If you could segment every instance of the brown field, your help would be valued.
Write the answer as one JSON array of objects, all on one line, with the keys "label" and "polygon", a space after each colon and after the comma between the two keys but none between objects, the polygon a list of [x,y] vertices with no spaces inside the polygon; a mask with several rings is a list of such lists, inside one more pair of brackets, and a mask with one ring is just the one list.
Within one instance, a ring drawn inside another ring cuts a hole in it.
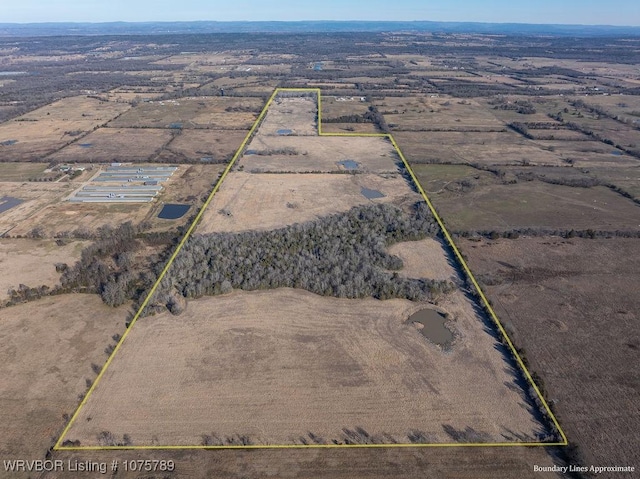
[{"label": "brown field", "polygon": [[186,97],[175,100],[155,100],[139,104],[110,124],[111,127],[122,128],[132,127],[167,128],[173,124],[181,124],[183,129],[196,128],[204,128],[228,130],[243,129],[248,130],[256,119],[263,105],[262,99],[254,98],[224,97]]},{"label": "brown field", "polygon": [[[207,450],[169,451],[118,451],[117,456],[120,460],[174,460],[176,472],[169,476],[178,479],[209,479],[213,478],[238,479],[275,477],[282,478],[345,479],[387,479],[391,478],[418,479],[432,477],[446,479],[540,479],[540,473],[533,471],[532,464],[550,467],[553,463],[545,448],[456,448],[313,449],[211,451]],[[65,461],[111,461],[113,454],[105,452],[84,451],[80,452],[58,451],[52,457]],[[45,473],[41,479],[77,479],[77,473],[65,472]],[[140,479],[140,472],[126,472],[119,469],[117,478]]]},{"label": "brown field", "polygon": [[[379,175],[367,174],[351,175],[327,174],[252,174],[238,171],[230,173],[224,181],[209,207],[204,213],[198,229],[198,233],[204,233],[258,229],[272,229],[299,222],[311,221],[321,216],[348,210],[355,206],[378,202],[391,202],[398,205],[412,204],[422,199],[419,195],[411,191],[405,179],[398,175]],[[362,187],[378,190],[387,196],[384,198],[369,200],[361,192]]]},{"label": "brown field", "polygon": [[401,131],[392,133],[394,137],[408,160],[415,162],[445,162],[493,165],[522,164],[558,166],[566,164],[559,154],[549,151],[536,141],[528,140],[514,132],[407,132]]},{"label": "brown field", "polygon": [[40,223],[30,221],[42,209],[59,203],[70,194],[78,186],[68,182],[0,182],[0,197],[7,196],[22,199],[22,203],[0,214],[0,235],[7,234],[13,236],[17,234],[26,234]]},{"label": "brown field", "polygon": [[[323,121],[329,119],[353,115],[361,115],[367,112],[372,103],[365,101],[361,101],[361,97],[344,97],[328,96],[322,95],[322,115]],[[323,123],[323,129],[331,125],[328,123]]]},{"label": "brown field", "polygon": [[43,163],[30,163],[10,162],[8,163],[0,163],[0,182],[26,181],[31,178],[41,177],[48,165]]},{"label": "brown field", "polygon": [[376,133],[380,134],[380,132],[373,123],[323,123],[322,128],[323,134],[332,133],[342,133],[340,134],[349,133],[369,133],[367,134]]},{"label": "brown field", "polygon": [[[453,261],[448,254],[440,238],[429,238],[424,240],[418,241],[398,243],[393,245],[389,248],[389,253],[398,256],[403,260],[404,266],[398,273],[403,276],[411,278],[427,278],[439,280],[445,280],[456,281],[456,275],[451,266]],[[424,260],[428,257],[428,261]]]},{"label": "brown field", "polygon": [[[386,138],[366,137],[293,136],[271,136],[263,135],[261,130],[251,141],[239,163],[248,171],[262,172],[339,172],[346,169],[337,162],[350,159],[359,163],[358,170],[362,172],[390,173],[398,171],[399,158],[391,143]],[[286,149],[286,154],[278,153]]]},{"label": "brown field", "polygon": [[[614,464],[637,465],[640,461],[638,435],[640,416],[637,391],[640,386],[640,378],[637,367],[640,338],[638,327],[640,303],[637,286],[640,280],[640,241],[633,239],[592,240],[575,238],[570,240],[550,237],[540,238],[473,242],[458,240],[473,269],[480,278],[491,284],[486,289],[498,315],[509,324],[517,341],[525,350],[533,369],[544,378],[545,387],[554,404],[567,434],[583,449],[586,464]],[[634,474],[613,474],[608,477],[632,477]]]},{"label": "brown field", "polygon": [[640,165],[635,167],[625,168],[591,168],[590,173],[599,178],[607,182],[609,182],[621,188],[631,194],[637,199],[640,198]]},{"label": "brown field", "polygon": [[[551,228],[584,230],[588,229],[613,231],[618,230],[640,230],[638,218],[638,205],[605,187],[579,188],[531,181],[512,184],[482,184],[463,191],[444,189],[433,191],[430,196],[450,230],[459,231],[496,230],[502,231],[517,228]],[[429,185],[429,165],[414,165],[414,171],[422,184]]]},{"label": "brown field", "polygon": [[0,124],[0,142],[10,140],[17,140],[16,144],[0,147],[0,160],[22,160],[33,161],[43,157],[70,142],[74,141],[80,135],[88,132],[94,128],[105,123],[130,108],[128,104],[102,101],[82,96],[63,99],[28,113],[16,119]]},{"label": "brown field", "polygon": [[393,131],[447,130],[500,131],[505,130],[505,125],[483,106],[473,100],[442,97],[420,97],[404,98],[389,97],[374,102],[389,124]]},{"label": "brown field", "polygon": [[81,251],[88,243],[83,241],[74,241],[59,247],[54,241],[48,240],[18,239],[0,239],[0,269],[3,273],[0,279],[0,301],[8,298],[8,290],[12,288],[17,290],[21,283],[29,287],[39,287],[43,285],[53,287],[59,283],[60,273],[56,272],[55,263],[65,263],[71,266],[80,258]]},{"label": "brown field", "polygon": [[[189,203],[199,206],[209,193],[217,181],[219,174],[225,167],[225,165],[193,164],[195,165],[180,165],[169,182],[165,184],[165,188],[162,194],[159,198],[158,205],[153,208],[152,212],[146,219],[152,220],[160,210],[162,203]],[[167,220],[156,220],[162,223],[167,223]],[[176,219],[168,222],[175,223]]]},{"label": "brown field", "polygon": [[599,167],[616,168],[636,166],[640,165],[639,160],[618,150],[613,147],[597,141],[571,141],[549,140],[539,140],[535,142],[542,147],[553,151],[559,156],[565,160],[570,162],[574,167],[583,168]]},{"label": "brown field", "polygon": [[225,439],[237,434],[249,436],[253,444],[301,444],[302,438],[319,437],[322,442],[345,441],[344,429],[361,428],[380,440],[408,443],[410,431],[421,430],[428,442],[457,442],[444,428],[473,429],[487,441],[534,440],[543,427],[534,419],[494,338],[486,332],[470,301],[458,292],[438,305],[454,316],[453,326],[461,336],[448,354],[429,342],[412,326],[404,323],[408,315],[424,306],[404,300],[351,300],[323,298],[301,290],[282,289],[258,292],[236,292],[226,296],[193,300],[179,322],[168,313],[140,319],[64,438],[79,441],[84,445],[96,445],[99,432],[109,431],[119,438],[128,433],[135,445],[198,445],[206,433]]},{"label": "brown field", "polygon": [[591,96],[588,98],[581,98],[587,105],[600,107],[612,115],[619,116],[623,119],[631,123],[636,122],[636,125],[640,124],[640,98],[633,95],[600,95],[598,96]]},{"label": "brown field", "polygon": [[44,454],[61,432],[65,422],[63,414],[72,414],[78,403],[78,396],[86,391],[85,379],[93,379],[95,375],[91,368],[92,363],[102,365],[106,359],[104,348],[113,341],[110,336],[123,331],[126,307],[115,309],[105,306],[97,295],[85,295],[76,294],[50,297],[0,310],[0,375],[3,379],[0,383],[0,453],[4,458],[44,459]]},{"label": "brown field", "polygon": [[243,131],[228,131],[194,130],[184,130],[170,144],[169,149],[179,155],[184,157],[189,160],[198,160],[204,157],[210,157],[217,161],[222,160],[229,160],[237,150],[247,133]]},{"label": "brown field", "polygon": [[[172,132],[166,129],[148,128],[101,128],[86,136],[78,143],[67,146],[50,157],[53,160],[61,162],[97,162],[130,161],[136,162],[148,161],[160,152],[165,144],[171,140]],[[87,148],[79,145],[92,145]]]},{"label": "brown field", "polygon": [[297,136],[307,135],[314,136],[318,135],[317,120],[317,99],[315,96],[299,97],[284,97],[278,96],[271,104],[260,126],[260,135],[266,136],[278,135],[278,130],[285,129],[291,130],[290,135]]}]

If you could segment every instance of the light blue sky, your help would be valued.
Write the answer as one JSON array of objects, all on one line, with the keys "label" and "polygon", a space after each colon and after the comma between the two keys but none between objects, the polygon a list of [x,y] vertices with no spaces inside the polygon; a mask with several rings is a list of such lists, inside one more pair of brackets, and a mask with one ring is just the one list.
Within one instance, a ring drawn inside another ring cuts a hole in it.
[{"label": "light blue sky", "polygon": [[264,0],[6,0],[0,0],[0,22],[59,22],[66,21],[89,22],[121,21],[266,20],[417,20],[540,23],[598,24],[640,26],[640,0],[388,0],[280,0],[276,2]]}]

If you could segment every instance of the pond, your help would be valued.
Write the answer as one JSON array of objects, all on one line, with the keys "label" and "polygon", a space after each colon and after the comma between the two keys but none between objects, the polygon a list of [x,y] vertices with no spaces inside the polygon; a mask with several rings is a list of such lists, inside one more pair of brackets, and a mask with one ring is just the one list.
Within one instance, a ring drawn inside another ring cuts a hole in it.
[{"label": "pond", "polygon": [[278,131],[277,129],[277,134],[280,135],[290,135],[294,132],[290,129],[279,129]]},{"label": "pond", "polygon": [[355,161],[350,159],[340,161],[336,163],[341,166],[343,166],[345,169],[350,170],[354,170],[358,169],[359,165],[360,164]]},{"label": "pond", "polygon": [[81,147],[84,148],[91,148],[93,146],[92,143],[82,143],[78,145]]},{"label": "pond", "polygon": [[190,205],[176,204],[165,204],[162,209],[158,215],[158,218],[163,219],[177,219],[183,217],[187,212],[190,208]]},{"label": "pond", "polygon": [[413,324],[419,329],[420,333],[430,341],[446,349],[450,347],[453,341],[454,337],[453,333],[444,326],[448,319],[441,313],[432,309],[423,309],[412,314],[406,322]]},{"label": "pond", "polygon": [[24,201],[22,200],[17,198],[6,196],[2,197],[0,197],[0,213],[2,213],[22,203]]},{"label": "pond", "polygon": [[376,199],[385,197],[385,195],[379,191],[377,190],[376,190],[363,187],[361,189],[361,194],[367,198],[368,199]]}]

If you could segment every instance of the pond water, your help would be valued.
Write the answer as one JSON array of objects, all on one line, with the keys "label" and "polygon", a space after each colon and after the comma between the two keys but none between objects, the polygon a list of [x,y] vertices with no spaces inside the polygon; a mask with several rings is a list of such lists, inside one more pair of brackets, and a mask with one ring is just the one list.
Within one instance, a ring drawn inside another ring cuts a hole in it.
[{"label": "pond water", "polygon": [[163,219],[176,219],[180,218],[186,214],[190,207],[190,205],[176,204],[165,204],[163,208],[158,215],[158,218]]},{"label": "pond water", "polygon": [[278,131],[277,129],[277,134],[280,135],[290,135],[294,132],[290,129],[279,129]]},{"label": "pond water", "polygon": [[92,143],[83,143],[78,145],[81,147],[84,148],[89,148],[93,146]]},{"label": "pond water", "polygon": [[356,161],[348,159],[347,160],[343,160],[338,162],[337,164],[344,167],[345,169],[350,170],[354,170],[358,169],[359,165]]},{"label": "pond water", "polygon": [[406,322],[416,325],[419,329],[421,334],[430,341],[445,348],[450,347],[454,338],[453,333],[445,327],[446,317],[441,313],[432,309],[423,309],[411,315]]},{"label": "pond water", "polygon": [[613,152],[612,150],[612,154],[618,156],[622,156],[623,153],[622,152],[618,150],[614,150]]},{"label": "pond water", "polygon": [[10,146],[15,144],[19,141],[18,140],[10,139],[11,140],[7,140],[0,142],[0,145],[6,146]]},{"label": "pond water", "polygon": [[361,189],[361,194],[367,198],[368,199],[373,199],[382,198],[386,196],[380,192],[380,191],[363,187]]},{"label": "pond water", "polygon": [[24,201],[22,200],[17,198],[6,196],[2,197],[0,197],[0,213],[2,213],[22,203]]}]

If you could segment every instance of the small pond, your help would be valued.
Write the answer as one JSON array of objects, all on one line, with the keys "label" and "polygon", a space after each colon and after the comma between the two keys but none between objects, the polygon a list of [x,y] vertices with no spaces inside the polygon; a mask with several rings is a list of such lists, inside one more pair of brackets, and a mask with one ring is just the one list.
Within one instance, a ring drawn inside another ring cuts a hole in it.
[{"label": "small pond", "polygon": [[278,131],[277,129],[277,134],[280,135],[290,135],[294,132],[290,129],[279,129]]},{"label": "small pond", "polygon": [[376,199],[385,197],[385,195],[379,191],[377,190],[376,190],[363,187],[361,189],[361,194],[367,198],[368,199]]},{"label": "small pond", "polygon": [[6,196],[2,197],[0,197],[0,213],[2,213],[22,203],[24,201],[22,200],[17,198]]},{"label": "small pond", "polygon": [[158,218],[163,219],[177,219],[183,217],[187,212],[190,208],[190,205],[176,204],[165,204],[162,209],[158,215]]},{"label": "small pond", "polygon": [[419,329],[420,333],[430,341],[446,349],[450,347],[453,341],[454,337],[453,333],[444,326],[448,319],[441,313],[432,309],[423,309],[411,315],[406,323],[414,324]]},{"label": "small pond", "polygon": [[91,148],[93,146],[92,143],[82,143],[78,145],[81,147],[84,148]]},{"label": "small pond", "polygon": [[348,159],[337,162],[337,164],[344,167],[345,169],[350,170],[354,170],[358,169],[359,165],[356,161]]}]

